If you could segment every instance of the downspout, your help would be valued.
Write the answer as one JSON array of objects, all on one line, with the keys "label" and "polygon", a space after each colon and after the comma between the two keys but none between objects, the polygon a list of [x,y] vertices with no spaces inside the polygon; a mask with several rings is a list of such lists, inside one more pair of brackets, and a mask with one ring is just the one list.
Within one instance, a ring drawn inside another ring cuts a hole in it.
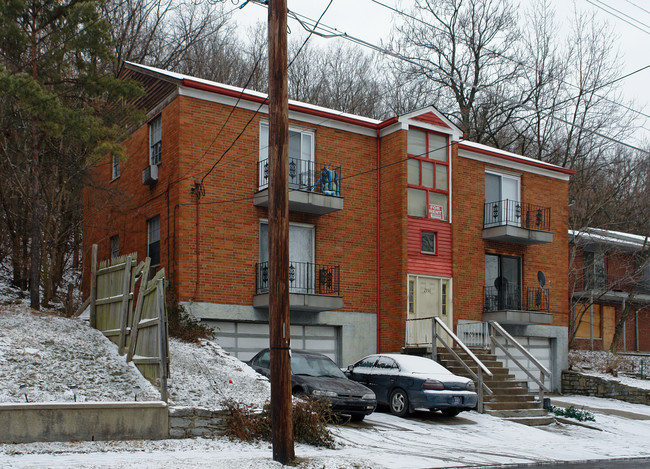
[{"label": "downspout", "polygon": [[637,309],[634,313],[634,336],[636,348],[635,349],[638,353],[639,349],[639,310]]},{"label": "downspout", "polygon": [[380,165],[381,161],[380,156],[381,152],[380,135],[380,129],[376,128],[376,146],[377,150],[376,159],[376,166],[377,170],[376,175],[377,179],[376,190],[376,261],[376,279],[377,311],[376,315],[377,325],[376,352],[380,353],[380,338],[381,324],[380,320],[381,312],[381,298],[380,287],[381,283],[380,266],[380,243],[381,239],[380,222],[380,192],[381,186],[380,171]]}]

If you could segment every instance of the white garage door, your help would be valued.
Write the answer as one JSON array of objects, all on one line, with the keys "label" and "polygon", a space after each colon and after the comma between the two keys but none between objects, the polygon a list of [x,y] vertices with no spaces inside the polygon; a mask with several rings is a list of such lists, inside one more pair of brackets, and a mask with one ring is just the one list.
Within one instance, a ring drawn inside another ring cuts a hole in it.
[{"label": "white garage door", "polygon": [[[267,323],[252,323],[217,321],[208,321],[209,325],[215,329],[217,342],[226,350],[244,362],[251,358],[262,349],[269,347],[269,327]],[[308,326],[291,324],[290,328],[291,336],[291,345],[292,349],[308,350],[325,354],[338,364],[339,360],[339,340],[336,326]]]},{"label": "white garage door", "polygon": [[[516,340],[525,348],[544,366],[548,369],[552,371],[551,344],[551,340],[547,338],[533,337],[515,337]],[[528,387],[531,392],[538,390],[538,385],[534,382],[509,358],[497,347],[496,352],[498,358],[510,371],[510,373],[515,375],[515,379],[528,382]],[[535,377],[539,377],[539,369],[526,358],[523,355],[518,349],[511,346],[507,348],[511,355],[531,372]],[[551,384],[546,376],[545,381],[546,386],[550,388]],[[503,338],[500,336],[500,342],[503,343]]]}]

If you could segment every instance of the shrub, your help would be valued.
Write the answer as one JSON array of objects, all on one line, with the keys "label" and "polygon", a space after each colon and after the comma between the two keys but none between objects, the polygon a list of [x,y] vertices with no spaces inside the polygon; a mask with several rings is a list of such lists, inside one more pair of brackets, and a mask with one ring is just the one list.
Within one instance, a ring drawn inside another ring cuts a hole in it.
[{"label": "shrub", "polygon": [[[293,406],[293,429],[295,441],[312,445],[333,448],[335,443],[334,438],[327,425],[338,420],[328,402],[311,398],[295,400]],[[230,413],[226,431],[227,436],[249,442],[259,440],[272,441],[271,410],[270,404],[266,404],[262,412],[257,412],[250,407],[230,402],[225,404]]]},{"label": "shrub", "polygon": [[167,304],[169,335],[188,342],[197,343],[200,338],[211,339],[214,335],[214,331],[209,327],[203,324],[191,314],[173,298]]},{"label": "shrub", "polygon": [[594,415],[590,412],[583,409],[578,409],[573,406],[569,406],[568,408],[557,407],[550,405],[548,410],[556,415],[575,419],[582,422],[585,421],[595,421]]}]

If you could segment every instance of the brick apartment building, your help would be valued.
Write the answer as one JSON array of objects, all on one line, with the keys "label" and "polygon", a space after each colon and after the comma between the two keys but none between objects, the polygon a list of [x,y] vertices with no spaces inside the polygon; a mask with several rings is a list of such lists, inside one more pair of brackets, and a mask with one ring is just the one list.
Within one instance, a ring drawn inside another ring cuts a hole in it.
[{"label": "brick apartment building", "polygon": [[618,347],[618,351],[650,351],[650,260],[641,253],[649,249],[645,237],[632,234],[593,228],[587,228],[582,230],[569,232],[570,250],[570,277],[569,285],[571,300],[571,324],[576,333],[571,348],[594,350],[608,350],[612,342],[616,325],[627,305],[629,312]]},{"label": "brick apartment building", "polygon": [[[396,351],[430,342],[430,316],[439,316],[452,328],[493,319],[499,321],[557,371],[566,364],[569,301],[567,209],[569,170],[463,140],[458,129],[432,107],[381,121],[292,101],[289,106],[290,289],[292,346],[325,352],[343,366],[369,353]],[[263,94],[126,62],[120,76],[142,82],[146,92],[136,103],[146,111],[149,122],[133,131],[125,146],[130,159],[119,162],[115,157],[95,167],[84,195],[84,246],[86,273],[91,244],[98,244],[100,259],[137,250],[140,259],[149,254],[155,266],[164,267],[176,299],[197,317],[214,327],[222,346],[244,360],[268,344],[267,206],[268,202],[268,108]],[[546,282],[540,287],[540,271]]]}]

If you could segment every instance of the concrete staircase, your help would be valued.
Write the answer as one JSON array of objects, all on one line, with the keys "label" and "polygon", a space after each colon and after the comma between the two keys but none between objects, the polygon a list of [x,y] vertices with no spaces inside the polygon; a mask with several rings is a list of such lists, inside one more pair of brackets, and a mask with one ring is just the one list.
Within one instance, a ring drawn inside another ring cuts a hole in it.
[{"label": "concrete staircase", "polygon": [[[528,392],[526,381],[516,381],[514,376],[490,351],[483,349],[472,349],[473,352],[493,374],[492,378],[484,376],[485,383],[495,394],[491,396],[484,392],[484,412],[491,415],[512,421],[532,426],[546,425],[554,422],[554,417],[542,408],[542,403],[535,399],[536,396]],[[470,377],[465,368],[461,366],[445,348],[439,348],[438,353],[438,361],[453,373],[462,376]],[[453,349],[471,368],[475,373],[477,367],[460,348]]]}]

